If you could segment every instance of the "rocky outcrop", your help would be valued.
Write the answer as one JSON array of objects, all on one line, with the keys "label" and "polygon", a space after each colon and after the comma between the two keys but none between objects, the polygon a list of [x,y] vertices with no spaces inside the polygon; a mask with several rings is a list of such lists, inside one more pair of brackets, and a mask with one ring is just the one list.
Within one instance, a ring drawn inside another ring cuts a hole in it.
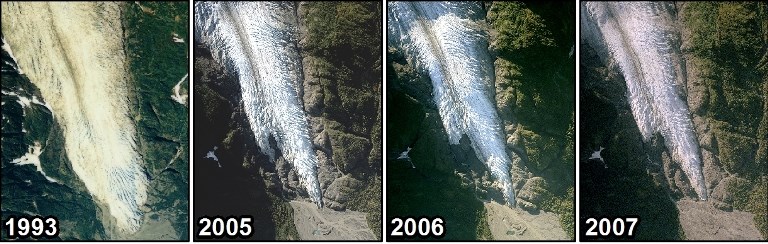
[{"label": "rocky outcrop", "polygon": [[707,180],[708,188],[712,190],[714,207],[725,210],[742,210],[755,214],[754,220],[765,239],[768,234],[768,215],[766,211],[768,199],[765,181],[768,176],[768,163],[761,148],[765,148],[765,123],[768,119],[768,99],[764,96],[768,80],[768,71],[765,66],[768,40],[765,27],[768,23],[766,12],[768,5],[761,3],[679,3],[678,22],[682,30],[682,47],[687,69],[688,104],[693,110],[694,122],[703,151],[705,174],[714,177]]},{"label": "rocky outcrop", "polygon": [[524,203],[520,206],[531,211],[543,210],[558,213],[563,228],[569,235],[573,234],[574,210],[558,203],[572,202],[573,196],[567,193],[574,188],[574,164],[575,122],[574,103],[575,57],[570,51],[574,50],[574,42],[575,27],[568,21],[576,12],[560,10],[573,8],[569,5],[563,6],[556,4],[526,4],[514,2],[497,2],[488,6],[487,21],[491,25],[489,49],[496,54],[495,67],[496,106],[503,120],[508,150],[521,156],[514,161],[511,173],[516,187],[520,188],[518,200]]},{"label": "rocky outcrop", "polygon": [[379,3],[306,3],[299,4],[297,11],[299,22],[299,46],[301,50],[304,80],[303,91],[304,107],[309,119],[313,143],[320,159],[319,164],[322,169],[317,173],[330,208],[337,210],[349,209],[367,213],[369,226],[377,237],[381,234],[381,189],[382,179],[381,130],[382,122],[381,73],[380,24],[381,12]]}]

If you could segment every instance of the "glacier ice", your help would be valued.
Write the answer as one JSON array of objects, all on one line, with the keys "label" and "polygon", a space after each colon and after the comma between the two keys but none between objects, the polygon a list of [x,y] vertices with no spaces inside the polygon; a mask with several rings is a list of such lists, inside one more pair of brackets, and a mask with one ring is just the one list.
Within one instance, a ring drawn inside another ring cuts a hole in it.
[{"label": "glacier ice", "polygon": [[707,200],[707,191],[704,181],[700,148],[692,122],[690,113],[683,95],[685,80],[685,68],[678,50],[680,34],[675,25],[674,7],[673,3],[653,2],[584,2],[581,9],[581,25],[582,37],[592,45],[603,59],[612,58],[616,63],[626,82],[631,110],[644,141],[649,141],[654,133],[658,132],[663,136],[666,147],[670,152],[674,161],[680,163],[693,188],[701,200]]},{"label": "glacier ice", "polygon": [[38,87],[50,110],[56,114],[55,120],[62,130],[67,158],[72,165],[72,169],[93,197],[108,208],[109,215],[115,217],[117,229],[132,233],[139,229],[143,213],[139,208],[146,203],[148,180],[142,167],[143,159],[137,151],[136,132],[131,113],[131,92],[123,43],[120,4],[114,3],[2,2],[2,30],[5,40],[13,49],[18,65],[32,82]]},{"label": "glacier ice", "polygon": [[295,3],[285,2],[195,2],[195,38],[209,47],[215,59],[223,64],[227,70],[237,75],[240,83],[243,104],[251,127],[260,150],[274,161],[275,153],[269,142],[270,136],[274,138],[285,159],[290,162],[297,171],[301,181],[311,199],[321,208],[323,204],[321,191],[317,175],[317,165],[318,161],[309,136],[307,120],[299,96],[302,81],[301,60],[297,51]]},{"label": "glacier ice", "polygon": [[500,120],[493,101],[494,66],[488,51],[487,35],[478,25],[476,21],[481,21],[485,15],[480,4],[475,2],[388,2],[388,45],[402,47],[407,57],[422,72],[426,73],[432,81],[434,101],[437,105],[442,122],[451,144],[458,144],[462,135],[466,134],[469,138],[476,155],[487,167],[496,180],[501,183],[502,193],[510,206],[515,206],[515,196],[509,172],[511,161],[505,149],[505,142]]}]

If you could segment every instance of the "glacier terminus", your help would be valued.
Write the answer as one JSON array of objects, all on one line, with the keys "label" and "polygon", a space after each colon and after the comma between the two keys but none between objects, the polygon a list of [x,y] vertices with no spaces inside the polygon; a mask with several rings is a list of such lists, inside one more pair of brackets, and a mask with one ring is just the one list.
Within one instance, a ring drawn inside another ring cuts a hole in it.
[{"label": "glacier terminus", "polygon": [[274,162],[277,154],[270,144],[270,137],[274,139],[283,156],[296,170],[300,180],[311,200],[319,207],[323,207],[322,194],[317,175],[318,160],[310,139],[308,121],[299,96],[303,78],[297,44],[297,32],[296,3],[288,2],[195,2],[195,38],[208,47],[212,52],[214,59],[223,64],[226,69],[237,76],[240,84],[243,105],[250,125],[260,150]]},{"label": "glacier terminus", "polygon": [[631,110],[644,141],[649,142],[656,132],[660,134],[674,161],[680,164],[692,187],[700,200],[707,200],[708,195],[702,170],[701,152],[689,109],[684,96],[685,70],[680,52],[680,32],[675,24],[674,3],[640,2],[623,3],[590,2],[581,4],[581,24],[582,38],[595,48],[603,60],[613,60],[617,65],[626,82]]},{"label": "glacier terminus", "polygon": [[458,144],[462,136],[466,135],[470,140],[476,156],[484,163],[500,186],[503,195],[508,205],[515,206],[516,200],[509,170],[512,161],[506,150],[506,144],[493,98],[494,69],[493,60],[488,50],[487,33],[478,25],[477,21],[484,21],[485,12],[480,4],[475,2],[388,2],[388,46],[395,46],[403,50],[410,63],[414,64],[418,70],[429,77],[432,83],[434,101],[436,105],[450,144]]}]

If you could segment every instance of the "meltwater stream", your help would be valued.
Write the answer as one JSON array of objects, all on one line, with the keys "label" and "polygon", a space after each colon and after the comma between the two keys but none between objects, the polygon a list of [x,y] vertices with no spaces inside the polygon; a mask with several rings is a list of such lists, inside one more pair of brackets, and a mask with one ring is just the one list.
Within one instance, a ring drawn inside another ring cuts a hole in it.
[{"label": "meltwater stream", "polygon": [[210,49],[215,60],[224,64],[227,70],[237,75],[240,84],[243,102],[250,125],[260,149],[274,161],[276,152],[270,147],[269,138],[273,137],[286,160],[290,162],[297,171],[300,179],[310,197],[320,208],[323,204],[321,192],[317,175],[317,159],[309,136],[307,119],[298,95],[302,80],[301,60],[298,53],[296,36],[297,20],[295,10],[295,3],[283,2],[225,2],[219,3],[195,2],[195,38]]},{"label": "meltwater stream", "polygon": [[679,163],[701,201],[707,199],[707,190],[704,182],[700,149],[687,104],[682,95],[685,69],[678,49],[680,35],[675,23],[673,3],[639,2],[623,3],[589,2],[582,5],[581,22],[582,37],[592,45],[604,59],[611,58],[616,62],[626,81],[631,109],[637,125],[645,141],[649,141],[655,132],[659,132],[663,137],[667,148],[671,153],[673,160]]},{"label": "meltwater stream", "polygon": [[440,116],[451,144],[458,144],[463,134],[468,136],[477,157],[484,163],[495,178],[501,185],[503,195],[510,206],[515,206],[515,196],[509,173],[511,161],[505,149],[505,142],[501,127],[501,123],[492,99],[494,76],[493,62],[487,50],[488,44],[485,32],[478,28],[476,21],[482,21],[485,13],[480,4],[472,2],[388,2],[388,45],[401,47],[410,61],[422,72],[427,73],[432,82],[434,101],[438,106]]}]

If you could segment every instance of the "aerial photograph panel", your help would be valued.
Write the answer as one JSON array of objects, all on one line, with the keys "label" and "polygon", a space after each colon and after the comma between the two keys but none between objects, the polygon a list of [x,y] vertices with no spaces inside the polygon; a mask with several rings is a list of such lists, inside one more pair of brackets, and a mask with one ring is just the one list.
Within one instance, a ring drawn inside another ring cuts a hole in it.
[{"label": "aerial photograph panel", "polygon": [[[381,2],[205,2],[194,3],[194,76],[196,129],[193,153],[195,164],[195,202],[194,206],[195,240],[381,240],[382,188],[381,149],[382,145],[381,100],[381,41]],[[233,221],[247,224],[236,235],[216,233],[216,221]]]},{"label": "aerial photograph panel", "polygon": [[188,240],[189,185],[187,88],[188,84],[188,5],[184,3],[136,3],[130,2],[74,3],[21,2],[3,1],[2,6],[2,171],[2,240],[32,239],[48,240]]},{"label": "aerial photograph panel", "polygon": [[[689,240],[766,240],[768,234],[768,97],[768,5],[761,2],[581,2],[581,57],[580,166],[580,226],[582,239]],[[634,230],[587,231],[603,221],[637,224]]]},{"label": "aerial photograph panel", "polygon": [[574,240],[574,188],[575,178],[574,155],[575,115],[574,111],[575,69],[575,2],[415,2],[393,1],[387,3],[387,198],[387,240]]}]

